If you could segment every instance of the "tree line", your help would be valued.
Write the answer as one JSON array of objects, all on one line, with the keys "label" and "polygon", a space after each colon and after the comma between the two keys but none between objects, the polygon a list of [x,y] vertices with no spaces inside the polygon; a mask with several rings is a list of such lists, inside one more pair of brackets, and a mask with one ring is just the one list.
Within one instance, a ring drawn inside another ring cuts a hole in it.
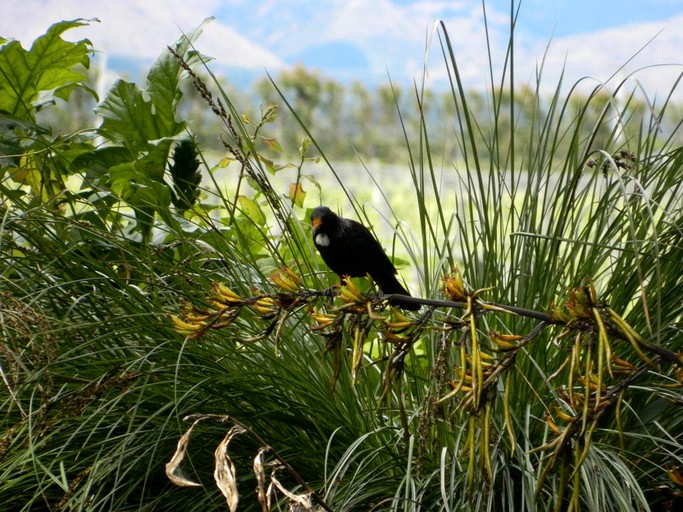
[{"label": "tree line", "polygon": [[[303,139],[310,133],[330,161],[377,161],[389,164],[406,162],[409,143],[424,138],[444,162],[457,162],[466,149],[455,143],[462,119],[453,90],[422,89],[389,82],[371,87],[358,80],[344,83],[302,65],[297,65],[274,76],[261,78],[248,87],[239,88],[227,79],[220,79],[222,87],[236,104],[246,107],[245,120],[258,118],[258,111],[271,105],[278,105],[278,114],[269,128],[268,137],[277,140],[277,151],[288,157],[298,154]],[[575,92],[564,99],[564,118],[585,125],[581,137],[593,137],[597,148],[616,133],[626,142],[637,136],[635,126],[656,126],[663,145],[683,114],[683,105],[668,105],[665,117],[655,115],[653,106],[641,97],[622,93],[616,94],[606,88],[597,87],[593,91]],[[483,147],[495,143],[496,147],[490,147],[490,154],[497,153],[514,139],[517,148],[525,148],[535,135],[535,120],[546,115],[557,96],[541,94],[530,85],[521,85],[512,93],[506,89],[491,91],[467,90],[468,112],[472,115],[474,146]],[[201,95],[188,81],[184,85],[184,93],[178,115],[188,120],[199,143],[205,150],[220,152],[224,150],[220,135],[226,132],[221,119],[212,112]],[[90,118],[95,125],[94,112],[95,100],[83,90],[76,90],[68,103],[46,111],[44,123],[65,131],[84,126]],[[560,141],[568,147],[575,142],[567,138]],[[597,123],[601,133],[592,133]],[[602,116],[606,122],[596,123]]]}]

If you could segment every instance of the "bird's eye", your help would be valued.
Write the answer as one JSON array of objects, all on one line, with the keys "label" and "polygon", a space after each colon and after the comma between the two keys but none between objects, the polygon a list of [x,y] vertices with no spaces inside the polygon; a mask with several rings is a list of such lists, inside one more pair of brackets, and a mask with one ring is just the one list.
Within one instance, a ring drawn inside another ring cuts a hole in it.
[{"label": "bird's eye", "polygon": [[329,238],[326,234],[320,233],[316,235],[315,240],[316,245],[320,246],[325,247],[329,246],[330,242]]}]

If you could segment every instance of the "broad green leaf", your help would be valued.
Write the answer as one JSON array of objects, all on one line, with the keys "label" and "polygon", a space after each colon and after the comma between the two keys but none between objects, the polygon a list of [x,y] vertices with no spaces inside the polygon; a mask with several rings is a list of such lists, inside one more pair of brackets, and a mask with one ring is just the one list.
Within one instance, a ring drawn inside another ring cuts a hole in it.
[{"label": "broad green leaf", "polygon": [[264,143],[270,150],[280,152],[283,150],[282,146],[276,138],[268,137],[261,136],[261,138]]},{"label": "broad green leaf", "polygon": [[150,178],[157,181],[162,181],[167,163],[172,143],[174,139],[170,138],[155,141],[155,145],[151,145],[148,154],[139,159],[144,166]]},{"label": "broad green leaf", "polygon": [[35,105],[40,95],[42,103],[56,95],[62,98],[75,87],[82,87],[81,83],[88,75],[73,69],[77,64],[89,68],[92,46],[89,40],[84,39],[75,43],[64,41],[60,36],[66,30],[88,24],[87,20],[78,19],[70,21],[62,21],[51,26],[45,34],[36,39],[28,51],[24,49],[18,41],[5,42],[0,48],[0,110],[19,119],[33,121],[35,113]]},{"label": "broad green leaf", "polygon": [[179,55],[187,65],[191,66],[200,62],[205,62],[210,59],[200,55],[192,49],[192,44],[199,36],[203,30],[204,25],[213,19],[208,17],[199,27],[189,34],[181,36],[175,43],[164,49],[152,66],[147,76],[147,92],[150,96],[160,123],[164,126],[167,132],[164,136],[170,136],[172,131],[177,127],[175,115],[175,109],[182,96],[180,85],[181,80],[186,73],[179,60],[175,54]]},{"label": "broad green leaf", "polygon": [[171,195],[169,187],[166,184],[154,181],[144,184],[133,184],[132,189],[132,194],[129,199],[129,203],[135,206],[142,208],[148,207],[158,211],[166,209],[171,202]]},{"label": "broad green leaf", "polygon": [[240,208],[244,215],[257,225],[262,226],[266,224],[266,219],[263,213],[257,203],[251,199],[245,196],[241,195],[237,199]]},{"label": "broad green leaf", "polygon": [[320,183],[319,183],[314,175],[309,174],[305,174],[301,176],[308,180],[311,184],[315,186],[320,193],[322,190]]},{"label": "broad green leaf", "polygon": [[121,141],[127,147],[136,152],[146,149],[148,142],[176,135],[183,128],[183,124],[159,114],[157,107],[134,83],[119,79],[113,85],[109,91],[105,100],[97,107],[97,111],[103,118],[100,130],[112,139]]},{"label": "broad green leaf", "polygon": [[9,167],[9,172],[10,176],[14,182],[30,186],[32,194],[40,199],[44,204],[52,200],[59,196],[66,188],[61,176],[54,166],[49,164],[47,159],[45,153],[26,153],[20,157],[19,167]]},{"label": "broad green leaf", "polygon": [[[109,91],[106,98],[96,109],[103,119],[100,129],[108,137],[121,142],[134,152],[149,150],[148,145],[152,142],[157,148],[152,153],[150,160],[160,165],[155,166],[156,179],[161,179],[168,155],[172,139],[180,134],[185,128],[185,123],[176,120],[176,107],[181,98],[180,81],[185,72],[178,59],[167,47],[153,64],[147,76],[146,88],[143,92],[136,84],[121,79],[117,80]],[[201,34],[202,25],[192,33],[179,39],[170,47],[189,65],[196,63],[199,58],[198,54],[191,49],[191,42]]]},{"label": "broad green leaf", "polygon": [[40,173],[34,158],[27,155],[23,155],[20,161],[20,166],[11,168],[9,170],[9,175],[15,183],[24,184],[28,185],[37,190],[40,188]]},{"label": "broad green leaf", "polygon": [[299,148],[300,155],[305,156],[307,153],[312,143],[312,141],[309,137],[305,137],[304,139],[303,137],[301,144]]},{"label": "broad green leaf", "polygon": [[218,163],[215,168],[225,168],[229,166],[231,162],[235,161],[234,160],[228,157],[223,157]]},{"label": "broad green leaf", "polygon": [[143,239],[148,241],[151,234],[155,213],[159,213],[162,218],[168,223],[173,222],[169,214],[168,207],[171,202],[171,193],[169,187],[164,183],[149,178],[149,174],[144,168],[144,162],[137,161],[116,165],[109,170],[110,184],[112,192],[128,203],[134,210],[137,223],[137,229],[142,233]]},{"label": "broad green leaf", "polygon": [[289,163],[285,164],[277,164],[272,160],[267,158],[260,154],[258,156],[259,160],[263,163],[270,174],[274,175],[278,172],[284,169],[291,168],[297,168],[294,164]]},{"label": "broad green leaf", "polygon": [[142,173],[138,171],[136,164],[132,162],[121,163],[110,168],[108,172],[109,176],[109,184],[113,192],[124,200],[128,200],[130,197],[132,184],[138,181],[144,182],[147,178]]},{"label": "broad green leaf", "polygon": [[273,175],[277,172],[273,160],[267,158],[262,155],[259,154],[258,157],[261,162],[265,165],[267,170]]},{"label": "broad green leaf", "polygon": [[247,175],[246,178],[248,184],[251,188],[257,192],[257,194],[260,193],[261,187],[261,185],[254,179],[251,176]]},{"label": "broad green leaf", "polygon": [[68,140],[70,141],[64,141],[58,146],[53,146],[54,151],[59,154],[59,160],[64,166],[64,172],[76,172],[79,170],[75,167],[75,163],[81,159],[90,155],[95,151],[92,142],[88,141]]},{"label": "broad green leaf", "polygon": [[104,186],[104,182],[108,179],[107,171],[114,166],[128,161],[132,158],[131,153],[128,149],[121,146],[105,146],[89,153],[84,154],[75,159],[73,163],[73,170],[76,172],[81,171],[85,173],[85,179],[81,187],[82,189],[93,187],[99,188]]},{"label": "broad green leaf", "polygon": [[278,111],[279,107],[275,104],[271,104],[266,106],[261,106],[261,114],[262,118],[261,123],[270,123],[276,120],[278,116]]}]

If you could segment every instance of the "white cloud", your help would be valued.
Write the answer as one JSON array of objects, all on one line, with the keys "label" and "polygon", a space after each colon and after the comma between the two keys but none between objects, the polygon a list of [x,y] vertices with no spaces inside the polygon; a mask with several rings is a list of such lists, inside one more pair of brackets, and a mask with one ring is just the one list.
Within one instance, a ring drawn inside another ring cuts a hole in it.
[{"label": "white cloud", "polygon": [[[517,81],[535,85],[536,67],[541,65],[548,45],[541,80],[541,88],[549,93],[554,92],[562,74],[565,91],[579,81],[584,91],[606,82],[607,87],[614,90],[621,85],[621,89],[629,91],[640,84],[650,98],[667,96],[683,71],[683,33],[677,28],[683,25],[683,15],[658,22],[638,23],[587,33],[558,38],[551,41],[538,39],[535,35],[518,30],[515,34],[515,75]],[[480,8],[444,20],[452,44],[461,76],[467,87],[485,88],[490,86],[488,55],[486,34]],[[494,83],[500,83],[509,34],[509,15],[487,8],[488,36],[492,51]],[[446,71],[440,52],[439,43],[435,40],[430,51],[429,76],[432,83],[445,85]],[[422,64],[417,53],[409,53],[412,60],[393,60],[393,66],[405,65],[406,74],[420,76]],[[673,96],[676,101],[683,101],[683,87]],[[397,68],[390,65],[389,69],[397,72]]]},{"label": "white cloud", "polygon": [[[484,88],[490,84],[488,55],[490,45],[494,71],[502,68],[508,40],[509,19],[506,14],[496,11],[490,5],[486,11],[486,19],[488,26],[488,34],[484,21],[484,15],[480,5],[476,8],[469,4],[468,9],[459,13],[453,13],[442,20],[452,46],[460,75],[466,87]],[[446,70],[438,33],[434,33],[428,49],[429,57],[428,66],[429,78],[432,82],[443,85],[446,79]],[[420,54],[414,52],[413,66],[405,68],[405,72],[414,78],[421,75],[424,61],[419,61]],[[424,37],[422,50],[424,50]]]},{"label": "white cloud", "polygon": [[[449,33],[463,60],[463,72],[466,77],[480,77],[479,69],[486,54],[485,50],[486,40],[481,5],[463,1],[422,0],[400,5],[390,0],[338,0],[322,26],[308,26],[307,31],[315,31],[315,35],[303,36],[310,41],[322,42],[337,41],[351,41],[364,52],[371,67],[373,79],[385,77],[387,72],[398,81],[410,81],[421,76],[425,64],[426,52],[431,53],[430,68],[436,69],[435,76],[440,76],[442,64],[439,45],[435,30],[435,23],[443,17]],[[497,32],[496,27],[502,18],[507,25],[507,17],[503,17],[489,6],[487,12],[491,33],[495,40]]]},{"label": "white cloud", "polygon": [[348,1],[337,2],[331,21],[324,32],[325,39],[330,40],[371,40],[379,36],[389,38],[404,37],[412,40],[414,36],[414,28],[406,14],[405,10],[387,0],[378,0],[371,2],[364,0],[350,0]]},{"label": "white cloud", "polygon": [[[683,15],[659,22],[638,23],[586,34],[581,34],[560,38],[551,42],[543,72],[543,82],[552,89],[556,84],[563,70],[566,82],[571,85],[584,78],[586,88],[609,81],[606,85],[613,90],[626,80],[625,85],[630,91],[638,79],[650,96],[668,94],[676,79],[683,71],[683,33],[678,29],[683,23]],[[540,61],[544,48],[540,43],[523,50],[523,57],[527,60],[526,71],[530,77],[533,70],[531,66]],[[683,100],[683,95],[680,91],[677,96]]]},{"label": "white cloud", "polygon": [[[45,0],[25,0],[10,6],[4,1],[2,11],[9,11],[0,16],[0,34],[18,39],[27,46],[53,23],[63,19],[86,18],[97,18],[101,22],[66,33],[64,37],[73,40],[87,37],[92,41],[95,49],[104,52],[109,56],[150,60],[156,57],[167,45],[198,26],[203,20],[213,15],[221,3],[216,0],[196,0],[191,2],[184,0],[152,0],[145,2],[129,0],[112,1],[94,0],[87,2],[80,0],[63,0],[56,2]],[[224,24],[215,21],[207,25],[197,45],[200,51],[215,58],[219,64],[257,69],[282,67],[283,63],[275,54],[254,43]]]},{"label": "white cloud", "polygon": [[198,48],[212,57],[222,65],[261,70],[265,68],[272,70],[280,69],[285,66],[285,62],[275,54],[240,35],[231,28],[215,20],[207,26],[197,43]]},{"label": "white cloud", "polygon": [[[133,1],[75,0],[0,0],[0,35],[16,37],[27,45],[55,21],[80,17],[98,17],[102,22],[70,32],[69,38],[89,37],[97,50],[106,52],[108,56],[153,59],[166,45],[197,26],[208,16],[217,15],[219,19],[207,25],[197,44],[200,51],[215,58],[217,64],[258,70],[277,69],[317,46],[341,41],[362,52],[370,67],[368,75],[358,76],[358,80],[383,80],[388,71],[394,81],[405,83],[420,77],[424,63],[426,42],[437,18],[443,18],[453,45],[461,74],[467,86],[481,88],[489,85],[487,40],[480,1],[419,0],[399,3],[394,0],[337,0],[322,2],[315,0],[155,0],[144,2]],[[679,65],[645,70],[637,75],[647,89],[661,95],[667,93],[683,63],[683,32],[677,29],[683,25],[683,16],[657,23],[642,23],[556,39],[552,41],[545,65],[543,83],[552,90],[564,69],[566,83],[572,84],[585,75],[605,81],[663,28],[662,32],[613,81],[615,86],[636,68],[667,63]],[[516,32],[515,75],[521,81],[530,81],[548,43],[535,32],[520,30]],[[500,77],[508,41],[509,12],[495,10],[500,3],[487,2],[488,40],[492,48],[494,73]],[[429,73],[433,83],[443,82],[445,70],[438,38],[434,37],[429,50]]]}]

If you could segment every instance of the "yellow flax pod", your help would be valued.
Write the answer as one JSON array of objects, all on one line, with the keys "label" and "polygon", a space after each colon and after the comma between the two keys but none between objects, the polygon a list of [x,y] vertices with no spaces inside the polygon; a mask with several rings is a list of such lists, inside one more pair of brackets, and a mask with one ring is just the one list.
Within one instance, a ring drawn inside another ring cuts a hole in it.
[{"label": "yellow flax pod", "polygon": [[169,317],[174,326],[174,330],[179,334],[185,336],[190,336],[195,335],[204,330],[207,324],[203,321],[187,321],[176,315],[170,314]]},{"label": "yellow flax pod", "polygon": [[459,302],[465,302],[467,298],[468,294],[460,272],[458,268],[454,267],[451,273],[443,278],[443,293],[451,300]]},{"label": "yellow flax pod", "polygon": [[287,293],[298,293],[302,286],[302,281],[300,277],[287,267],[281,267],[270,275],[270,279],[278,288]]},{"label": "yellow flax pod", "polygon": [[223,284],[215,281],[212,285],[212,294],[215,299],[220,303],[227,305],[242,304],[244,303],[244,299],[234,291]]},{"label": "yellow flax pod", "polygon": [[265,296],[267,297],[262,297],[257,300],[251,306],[255,311],[265,317],[273,316],[279,312],[279,308],[274,299],[271,297]]}]

